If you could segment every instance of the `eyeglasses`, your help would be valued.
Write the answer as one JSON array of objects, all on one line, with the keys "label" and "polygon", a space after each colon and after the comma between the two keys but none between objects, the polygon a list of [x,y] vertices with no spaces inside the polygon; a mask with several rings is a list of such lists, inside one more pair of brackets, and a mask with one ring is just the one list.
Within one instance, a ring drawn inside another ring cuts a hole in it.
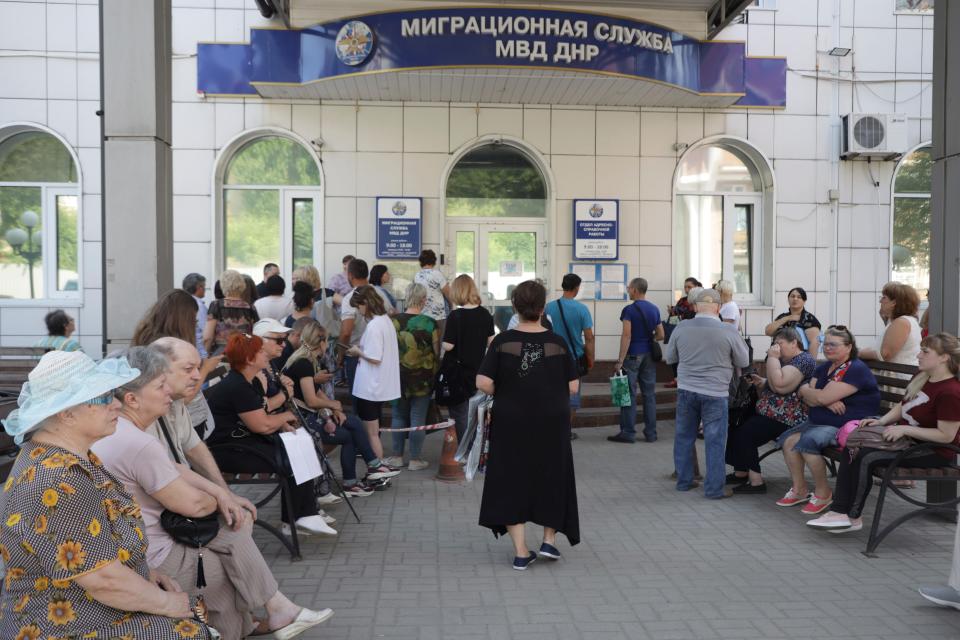
[{"label": "eyeglasses", "polygon": [[845,343],[835,342],[825,342],[824,341],[823,346],[826,350],[827,348],[834,349],[844,346],[845,346]]},{"label": "eyeglasses", "polygon": [[88,400],[83,403],[89,405],[107,405],[111,404],[114,398],[114,395],[112,391],[109,391],[105,393]]}]

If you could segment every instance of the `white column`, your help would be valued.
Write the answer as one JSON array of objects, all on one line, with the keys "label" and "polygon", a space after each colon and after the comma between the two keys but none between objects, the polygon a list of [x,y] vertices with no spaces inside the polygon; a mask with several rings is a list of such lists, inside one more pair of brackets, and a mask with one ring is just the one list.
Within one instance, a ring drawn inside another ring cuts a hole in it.
[{"label": "white column", "polygon": [[104,298],[105,339],[108,351],[129,341],[138,320],[159,294],[173,287],[171,145],[171,19],[170,0],[101,0],[101,57],[103,120]]},{"label": "white column", "polygon": [[[957,335],[960,330],[960,122],[956,114],[956,105],[960,103],[960,4],[944,2],[937,5],[934,23],[933,127],[933,155],[934,159],[931,208],[931,285],[929,298],[931,302],[930,325],[931,332],[944,330]],[[947,38],[951,33],[954,37],[952,41]]]}]

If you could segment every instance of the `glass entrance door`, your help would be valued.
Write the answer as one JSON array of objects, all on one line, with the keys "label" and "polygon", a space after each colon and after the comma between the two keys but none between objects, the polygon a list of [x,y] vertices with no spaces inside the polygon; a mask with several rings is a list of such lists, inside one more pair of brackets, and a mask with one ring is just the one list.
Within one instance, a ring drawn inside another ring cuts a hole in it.
[{"label": "glass entrance door", "polygon": [[474,278],[484,303],[494,316],[498,329],[504,331],[512,313],[510,298],[514,287],[521,282],[543,276],[545,271],[544,225],[514,225],[467,223],[447,223],[447,249],[450,264],[454,266],[454,276],[466,273]]}]

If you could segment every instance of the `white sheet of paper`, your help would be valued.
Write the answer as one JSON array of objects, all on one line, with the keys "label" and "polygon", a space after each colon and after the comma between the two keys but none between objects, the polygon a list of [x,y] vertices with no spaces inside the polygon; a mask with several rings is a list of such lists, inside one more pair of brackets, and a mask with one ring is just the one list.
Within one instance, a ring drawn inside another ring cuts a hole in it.
[{"label": "white sheet of paper", "polygon": [[625,288],[623,282],[619,283],[603,283],[601,287],[601,298],[612,300],[624,299],[625,295]]},{"label": "white sheet of paper", "polygon": [[573,273],[579,276],[584,283],[595,281],[596,276],[595,265],[591,264],[574,264],[572,269]]},{"label": "white sheet of paper", "polygon": [[618,282],[623,283],[625,276],[625,269],[623,265],[604,265],[601,269],[601,280],[604,282]]},{"label": "white sheet of paper", "polygon": [[279,434],[282,441],[294,475],[295,480],[298,485],[318,477],[323,474],[319,459],[316,452],[313,439],[305,429],[301,427],[294,432],[284,432]]},{"label": "white sheet of paper", "polygon": [[577,299],[594,299],[595,297],[596,284],[592,281],[588,282],[584,280],[581,284]]}]

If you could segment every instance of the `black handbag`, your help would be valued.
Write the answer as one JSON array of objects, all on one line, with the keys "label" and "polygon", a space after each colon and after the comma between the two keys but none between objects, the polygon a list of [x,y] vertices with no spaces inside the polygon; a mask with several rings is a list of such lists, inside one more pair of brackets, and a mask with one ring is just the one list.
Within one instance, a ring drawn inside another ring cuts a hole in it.
[{"label": "black handbag", "polygon": [[637,307],[640,316],[650,340],[650,349],[651,359],[655,362],[659,362],[663,360],[662,348],[659,342],[657,342],[654,336],[654,332],[650,327],[645,315],[640,307]]},{"label": "black handbag", "polygon": [[445,352],[441,361],[439,369],[435,377],[434,386],[434,399],[437,405],[447,407],[454,406],[462,403],[472,395],[467,384],[464,369],[459,355],[463,348],[461,340],[462,330],[462,325],[458,317],[457,328],[457,342],[455,346],[457,353],[456,359],[451,357],[451,352]]},{"label": "black handbag", "polygon": [[[579,377],[583,377],[590,371],[587,362],[586,353],[582,356],[574,358],[577,366]],[[557,306],[560,312],[561,320],[564,326],[565,331],[569,344],[573,347],[574,343],[571,333],[565,319],[565,316],[561,299],[557,299]],[[575,355],[573,352],[571,356]]]},{"label": "black handbag", "polygon": [[[219,515],[217,511],[203,517],[190,517],[165,509],[160,515],[160,523],[162,527],[176,542],[199,550],[197,573],[197,588],[204,588],[206,584],[203,566],[203,548],[211,542],[219,533]],[[176,462],[182,464],[167,428],[164,418],[160,417],[158,421],[171,452]]]}]

